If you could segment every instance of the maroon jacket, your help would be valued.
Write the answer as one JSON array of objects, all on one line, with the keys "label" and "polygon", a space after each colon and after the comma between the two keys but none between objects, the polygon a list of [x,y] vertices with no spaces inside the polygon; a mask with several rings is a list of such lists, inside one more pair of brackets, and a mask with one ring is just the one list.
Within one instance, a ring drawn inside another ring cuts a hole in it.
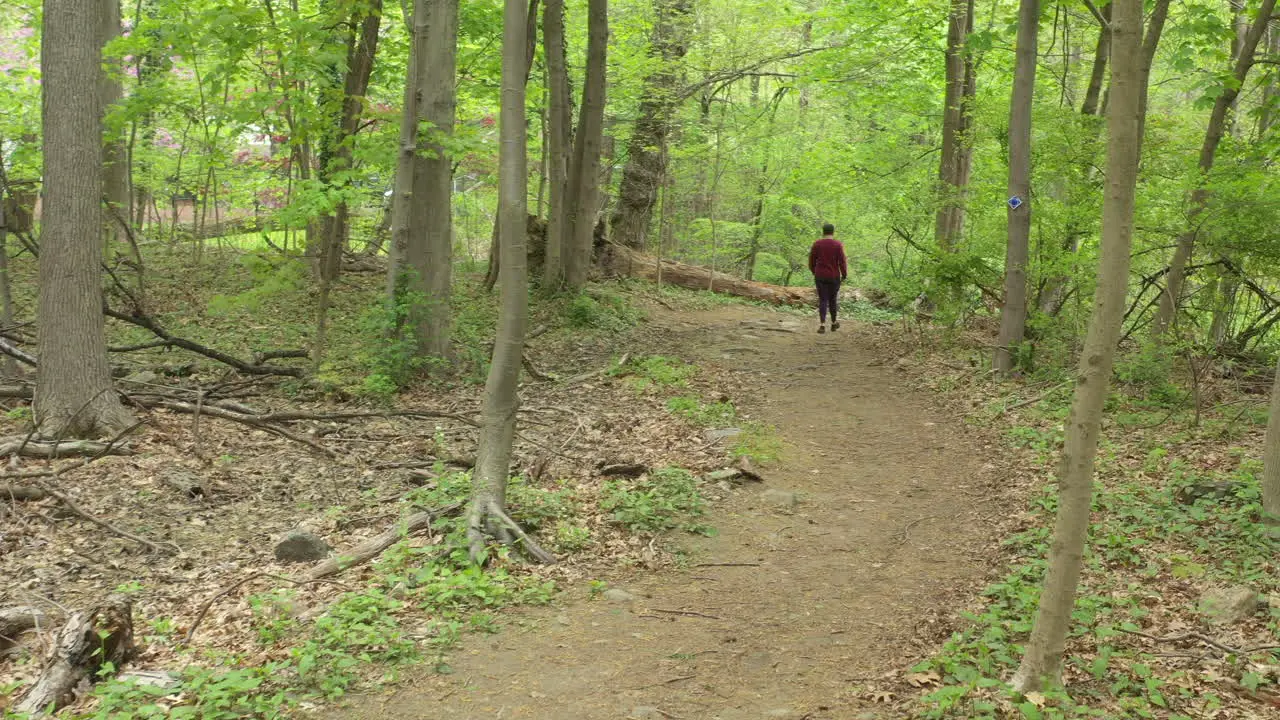
[{"label": "maroon jacket", "polygon": [[847,279],[847,265],[843,245],[833,238],[823,237],[812,244],[809,256],[809,268],[816,279]]}]

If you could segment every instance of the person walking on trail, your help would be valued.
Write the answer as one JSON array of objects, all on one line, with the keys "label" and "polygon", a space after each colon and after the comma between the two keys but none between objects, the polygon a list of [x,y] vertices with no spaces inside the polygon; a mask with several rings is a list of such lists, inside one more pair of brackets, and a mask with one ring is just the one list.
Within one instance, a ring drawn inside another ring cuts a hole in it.
[{"label": "person walking on trail", "polygon": [[826,317],[829,311],[831,318],[831,331],[836,331],[840,326],[838,319],[838,294],[842,280],[847,279],[847,264],[843,245],[834,238],[835,227],[828,223],[823,226],[823,237],[814,242],[809,252],[809,268],[815,279],[818,299],[818,309],[820,321],[818,333],[826,333]]}]

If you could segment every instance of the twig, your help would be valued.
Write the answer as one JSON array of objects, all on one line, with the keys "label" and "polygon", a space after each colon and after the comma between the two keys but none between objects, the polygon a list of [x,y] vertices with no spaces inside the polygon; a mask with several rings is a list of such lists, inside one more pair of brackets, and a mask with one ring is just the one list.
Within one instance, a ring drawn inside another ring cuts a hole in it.
[{"label": "twig", "polygon": [[135,396],[130,398],[134,403],[147,408],[160,408],[188,414],[202,414],[235,422],[266,431],[307,446],[332,459],[337,457],[335,453],[314,441],[272,424],[272,415],[250,415],[210,406],[199,407],[183,401],[161,399],[151,400]]},{"label": "twig", "polygon": [[694,567],[757,567],[761,565],[761,563],[755,562],[713,562],[709,563],[700,563],[693,566]]},{"label": "twig", "polygon": [[1051,395],[1060,389],[1071,384],[1071,381],[1065,381],[1055,385],[1044,392],[1032,398],[1005,407],[1000,414],[1006,414],[1017,409],[1038,403]]},{"label": "twig", "polygon": [[724,618],[694,611],[676,610],[654,608],[650,608],[650,611],[668,614],[693,617],[697,617],[716,620],[721,620]]},{"label": "twig", "polygon": [[[612,363],[600,369],[587,372],[573,376],[563,381],[564,386],[573,385],[606,373],[610,371],[614,366]],[[616,364],[617,367],[625,366],[630,357],[629,353],[623,355]]]},{"label": "twig", "polygon": [[334,580],[323,578],[300,580],[263,572],[256,572],[220,591],[203,603],[183,640],[183,645],[189,645],[197,629],[213,604],[219,599],[229,594],[244,585],[253,580],[264,577],[291,583],[297,586],[319,583],[326,583],[335,585],[349,590],[354,589],[348,585]]},{"label": "twig", "polygon": [[225,353],[172,334],[148,315],[136,311],[132,313],[121,312],[104,305],[103,312],[109,317],[129,323],[148,330],[162,340],[167,341],[170,345],[187,350],[230,366],[243,373],[253,375],[280,375],[294,377],[301,377],[304,371],[299,368],[250,364]]}]

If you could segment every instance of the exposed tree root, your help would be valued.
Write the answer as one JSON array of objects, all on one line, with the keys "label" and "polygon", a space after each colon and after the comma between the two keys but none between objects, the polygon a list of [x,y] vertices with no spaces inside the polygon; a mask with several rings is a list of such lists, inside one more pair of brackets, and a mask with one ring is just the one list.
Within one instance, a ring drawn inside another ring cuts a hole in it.
[{"label": "exposed tree root", "polygon": [[469,553],[472,561],[478,564],[482,563],[485,556],[484,552],[488,538],[493,537],[505,544],[513,544],[517,539],[530,557],[542,564],[555,564],[557,560],[554,555],[544,549],[535,541],[495,502],[491,500],[477,498],[472,504],[468,517],[468,531]]},{"label": "exposed tree root", "polygon": [[8,438],[0,438],[0,456],[16,455],[47,459],[82,456],[97,456],[109,454],[120,455],[132,454],[130,449],[113,444],[83,440],[59,441],[40,441],[24,437],[12,437]]},{"label": "exposed tree root", "polygon": [[440,508],[415,514],[398,521],[391,528],[332,558],[325,559],[311,569],[301,580],[315,580],[338,573],[369,561],[396,542],[430,526],[436,519],[449,515],[462,507],[463,503],[459,502]]}]

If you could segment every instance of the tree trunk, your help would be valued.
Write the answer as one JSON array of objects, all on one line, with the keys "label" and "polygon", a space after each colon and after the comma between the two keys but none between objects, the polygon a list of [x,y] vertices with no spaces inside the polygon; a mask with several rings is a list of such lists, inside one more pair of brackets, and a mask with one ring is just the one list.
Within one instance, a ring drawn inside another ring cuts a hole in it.
[{"label": "tree trunk", "polygon": [[571,103],[564,34],[565,24],[564,0],[547,0],[544,7],[543,22],[543,39],[549,100],[548,105],[548,139],[546,156],[549,197],[548,227],[544,267],[543,291],[549,294],[557,293],[564,284],[565,263],[564,256],[568,245],[567,234],[570,207],[577,199],[570,199],[569,186],[570,155],[572,148]]},{"label": "tree trunk", "polygon": [[1159,307],[1152,324],[1152,338],[1161,340],[1173,323],[1181,296],[1186,267],[1192,255],[1201,220],[1208,203],[1209,191],[1205,184],[1214,164],[1217,148],[1226,129],[1228,111],[1235,101],[1254,62],[1255,51],[1273,13],[1276,0],[1263,0],[1256,19],[1240,44],[1232,75],[1235,81],[1227,84],[1215,101],[1200,154],[1198,168],[1200,175],[1197,185],[1189,196],[1188,227],[1179,237],[1167,274],[1165,288],[1160,297]]},{"label": "tree trunk", "polygon": [[1108,4],[1101,8],[1102,17],[1106,24],[1100,24],[1099,35],[1095,50],[1090,79],[1081,108],[1081,114],[1085,116],[1098,116],[1100,107],[1099,103],[1102,90],[1105,84],[1107,63],[1110,55],[1111,31],[1109,24],[1112,12],[1112,6]]},{"label": "tree trunk", "polygon": [[425,9],[426,35],[425,44],[416,58],[419,94],[418,119],[428,125],[430,138],[414,157],[409,229],[404,258],[412,298],[410,316],[420,355],[447,359],[450,353],[452,256],[452,156],[448,150],[455,122],[456,110],[456,67],[459,0],[430,0]]},{"label": "tree trunk", "polygon": [[638,249],[645,247],[658,187],[662,177],[661,149],[667,141],[674,111],[677,106],[676,87],[679,77],[678,61],[685,55],[692,7],[690,0],[654,0],[656,16],[653,28],[649,54],[656,59],[657,67],[646,79],[642,92],[637,119],[628,147],[628,159],[619,188],[618,203],[611,221],[611,240]]},{"label": "tree trunk", "polygon": [[573,292],[580,291],[585,284],[592,261],[592,251],[600,202],[602,180],[600,170],[603,139],[605,101],[607,88],[608,0],[588,0],[588,44],[585,77],[577,131],[574,138],[573,159],[569,175],[572,201],[568,224],[568,239],[565,267],[565,288]]},{"label": "tree trunk", "polygon": [[[326,185],[335,184],[341,189],[350,184],[350,179],[336,179],[350,172],[354,164],[352,145],[357,131],[375,59],[382,12],[382,0],[370,0],[360,4],[351,18],[347,46],[347,59],[341,107],[337,124],[328,138],[322,156],[321,179]],[[349,223],[349,207],[344,199],[336,205],[334,212],[320,223],[321,239],[319,262],[319,277],[320,281],[316,331],[313,341],[313,363],[318,367],[326,350],[328,314],[333,284],[341,272],[342,251],[346,248]]]},{"label": "tree trunk", "polygon": [[962,196],[967,175],[968,156],[966,132],[971,112],[970,101],[974,76],[971,58],[964,44],[972,29],[974,6],[973,0],[951,0],[947,40],[942,146],[938,178],[938,207],[935,220],[935,241],[940,250],[947,252],[954,251],[963,230],[964,209]]},{"label": "tree trunk", "polygon": [[[131,216],[130,207],[129,170],[122,128],[108,126],[104,121],[103,148],[103,180],[104,214],[103,221],[108,249],[124,235],[120,222],[127,222]],[[110,70],[99,73],[99,101],[104,120],[111,110],[120,100],[123,94],[119,73],[123,70],[117,62],[106,63]],[[119,0],[101,0],[99,7],[101,14],[101,42],[103,47],[120,36],[121,13]]]},{"label": "tree trunk", "polygon": [[[707,290],[710,286],[718,293],[779,305],[812,306],[817,301],[814,287],[790,287],[746,280],[707,268],[640,253],[617,244],[608,244],[602,255],[602,268],[608,274],[619,277],[628,277],[667,284],[694,290]],[[848,297],[860,301],[868,300],[866,295],[857,289],[843,288],[842,292]]]},{"label": "tree trunk", "polygon": [[417,147],[419,94],[418,89],[418,67],[427,42],[427,7],[429,0],[414,0],[409,55],[403,97],[397,161],[393,192],[391,216],[392,235],[390,243],[387,282],[387,295],[390,311],[394,317],[394,334],[398,335],[405,318],[405,293],[409,285],[409,274],[405,266],[405,256],[411,231],[414,162]]},{"label": "tree trunk", "polygon": [[[537,47],[537,22],[540,0],[529,0],[526,18],[526,22],[524,82],[527,85],[532,69]],[[500,268],[499,227],[501,212],[495,212],[489,253],[486,274],[483,282],[483,286],[487,292],[491,292],[498,280]]]},{"label": "tree trunk", "polygon": [[553,559],[534,545],[506,514],[506,492],[519,403],[518,388],[528,310],[528,286],[526,253],[527,175],[525,101],[525,53],[526,9],[522,0],[505,0],[501,92],[499,175],[499,238],[501,253],[501,310],[486,387],[477,459],[473,476],[473,494],[467,522],[471,556],[474,562],[483,561],[486,536],[508,541],[514,534],[526,540],[526,546],[543,560]]},{"label": "tree trunk", "polygon": [[1262,479],[1262,498],[1264,521],[1272,525],[1280,525],[1280,364],[1278,364],[1271,395],[1268,424],[1264,444],[1264,467]]},{"label": "tree trunk", "polygon": [[1058,473],[1059,505],[1047,572],[1033,628],[1021,665],[1011,682],[1016,691],[1026,692],[1061,683],[1063,652],[1081,567],[1090,511],[1094,466],[1102,416],[1125,306],[1139,158],[1142,0],[1112,0],[1112,96],[1108,120],[1109,132],[1106,191],[1103,204],[1101,250],[1093,312],[1077,370],[1077,380]]},{"label": "tree trunk", "polygon": [[1032,217],[1031,178],[1031,141],[1032,107],[1037,59],[1037,41],[1040,12],[1039,0],[1020,0],[1014,84],[1010,102],[1009,137],[1009,165],[1007,219],[1007,241],[1004,297],[999,335],[994,352],[993,368],[1007,374],[1016,365],[1016,349],[1024,337],[1027,312],[1027,267],[1029,259],[1029,241]]},{"label": "tree trunk", "polygon": [[102,124],[98,104],[84,99],[98,97],[101,68],[101,11],[91,0],[44,0],[41,64],[43,77],[44,189],[42,248],[39,259],[38,340],[39,367],[34,402],[36,420],[43,435],[87,437],[116,434],[134,422],[113,390],[105,335],[100,270],[104,249],[102,229]]}]

